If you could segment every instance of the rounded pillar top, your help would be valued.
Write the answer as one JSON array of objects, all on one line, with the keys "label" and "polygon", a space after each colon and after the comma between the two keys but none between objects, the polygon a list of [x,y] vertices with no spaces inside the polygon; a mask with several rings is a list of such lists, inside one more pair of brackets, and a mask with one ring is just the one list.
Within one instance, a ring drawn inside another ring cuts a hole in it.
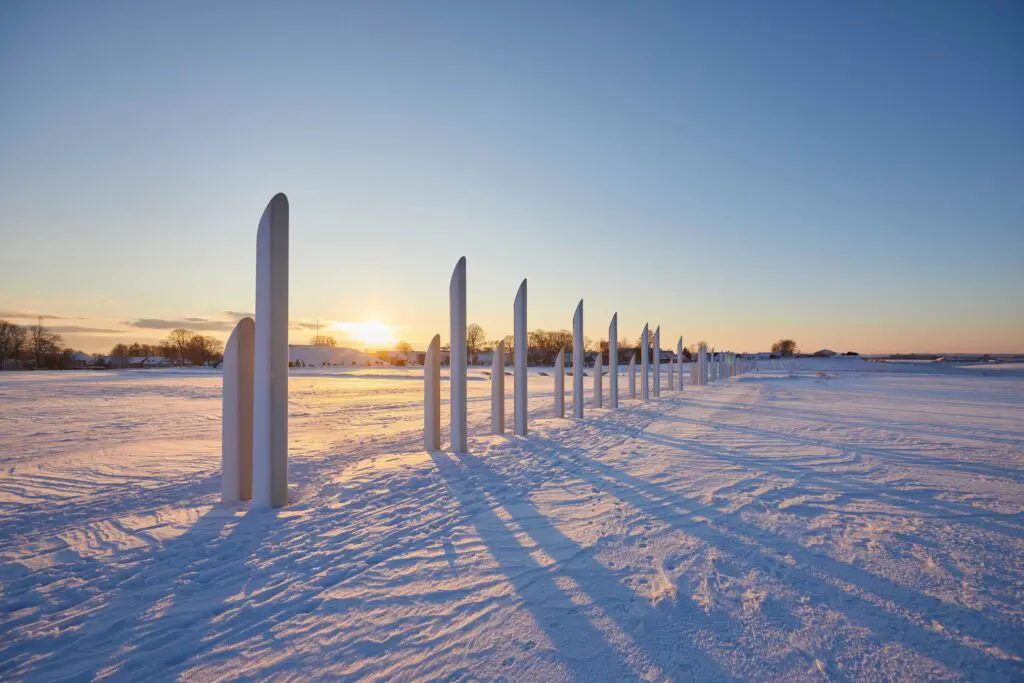
[{"label": "rounded pillar top", "polygon": [[459,259],[454,268],[451,280],[451,285],[454,286],[460,277],[464,278],[466,270],[466,257],[464,256]]}]

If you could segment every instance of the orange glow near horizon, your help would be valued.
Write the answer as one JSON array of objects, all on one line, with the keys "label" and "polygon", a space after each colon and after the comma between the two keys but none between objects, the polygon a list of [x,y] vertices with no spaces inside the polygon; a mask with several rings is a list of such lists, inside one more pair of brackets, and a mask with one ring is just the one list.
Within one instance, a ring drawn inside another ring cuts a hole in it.
[{"label": "orange glow near horizon", "polygon": [[370,321],[335,323],[330,326],[329,330],[345,333],[346,337],[361,343],[367,347],[382,347],[394,345],[398,340],[395,335],[396,326],[387,325],[380,321]]}]

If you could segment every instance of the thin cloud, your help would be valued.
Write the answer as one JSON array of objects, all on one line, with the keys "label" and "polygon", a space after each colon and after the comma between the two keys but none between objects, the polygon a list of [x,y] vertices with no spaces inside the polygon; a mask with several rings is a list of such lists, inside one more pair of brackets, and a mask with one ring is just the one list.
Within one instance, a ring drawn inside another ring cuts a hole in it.
[{"label": "thin cloud", "polygon": [[86,318],[79,316],[65,316],[45,314],[33,312],[17,311],[0,311],[0,318],[7,319],[28,319],[35,320],[40,317],[44,319],[59,320],[82,320]]},{"label": "thin cloud", "polygon": [[240,319],[246,317],[255,317],[255,314],[251,312],[242,312],[226,310],[224,314],[231,318]]},{"label": "thin cloud", "polygon": [[180,319],[150,319],[146,318],[129,321],[121,321],[123,325],[135,328],[157,330],[168,330],[182,328],[194,331],[231,331],[234,327],[234,323],[230,321],[214,320],[202,318],[186,318]]},{"label": "thin cloud", "polygon": [[70,326],[57,326],[47,328],[52,332],[63,334],[124,334],[126,330],[120,330],[82,326],[68,325]]}]

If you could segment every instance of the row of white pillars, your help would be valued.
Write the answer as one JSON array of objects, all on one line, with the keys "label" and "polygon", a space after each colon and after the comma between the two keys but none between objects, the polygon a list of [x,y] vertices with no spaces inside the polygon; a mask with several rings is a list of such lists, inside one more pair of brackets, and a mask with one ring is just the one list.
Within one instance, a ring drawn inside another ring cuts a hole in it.
[{"label": "row of white pillars", "polygon": [[[225,347],[222,434],[222,499],[228,503],[251,498],[256,507],[282,507],[288,503],[288,348],[289,204],[285,194],[278,194],[267,204],[257,229],[256,317],[239,320]],[[451,448],[458,453],[468,451],[467,417],[466,290],[466,259],[462,256],[455,267],[450,284]],[[528,432],[527,313],[527,280],[522,281],[514,302],[515,432],[521,436]],[[427,350],[424,371],[424,445],[428,450],[440,449],[440,335],[435,335]],[[573,323],[573,408],[575,417],[583,417],[583,300],[576,307]],[[492,370],[492,430],[504,432],[504,347],[499,347]],[[610,407],[618,408],[617,312],[609,325]],[[642,335],[642,398],[649,400],[650,328],[645,324]],[[564,348],[559,352],[555,377],[555,414],[564,417]],[[734,377],[741,369],[732,354],[727,358],[714,356],[714,378]],[[654,331],[654,397],[660,396],[660,326]],[[698,353],[695,383],[706,384],[709,378],[707,348],[703,344]],[[682,338],[677,343],[678,374],[670,367],[670,389],[677,374],[679,390],[683,389]],[[595,366],[595,406],[603,406],[601,356]],[[636,398],[636,355],[629,363],[630,397]]]},{"label": "row of white pillars", "polygon": [[229,502],[252,499],[254,506],[264,508],[284,507],[288,502],[288,350],[289,204],[285,194],[277,194],[268,202],[257,229],[255,320],[247,316],[239,321],[229,338],[224,355],[222,435],[222,501]]},{"label": "row of white pillars", "polygon": [[[464,256],[457,263],[450,282],[451,414],[452,451],[463,452],[468,451],[466,378],[467,368],[466,341],[466,261]],[[514,304],[514,344],[513,355],[515,375],[514,417],[516,435],[526,435],[528,428],[528,367],[527,282],[524,278],[517,292]],[[428,348],[425,365],[425,447],[429,450],[440,449],[440,336],[436,335]],[[645,323],[641,336],[641,393],[643,401],[651,398],[650,378],[653,373],[654,386],[653,395],[657,398],[661,394],[660,325],[651,340],[649,325]],[[583,341],[583,300],[579,301],[573,316],[572,389],[573,415],[582,419],[584,411],[583,385],[585,355]],[[504,343],[499,343],[492,362],[492,431],[500,435],[505,429]],[[691,365],[691,382],[704,385],[711,379],[724,376],[726,365],[715,355],[709,356],[706,345],[701,344],[697,357]],[[618,408],[618,335],[617,313],[612,316],[609,327],[610,406]],[[561,348],[557,356],[554,377],[554,415],[565,417],[565,349]],[[676,359],[669,367],[669,389],[684,389],[683,356],[683,339],[679,337],[676,347]],[[594,407],[603,408],[603,380],[602,355],[598,354],[594,369]],[[629,361],[630,398],[636,399],[636,353]],[[651,349],[652,340],[654,349],[652,369]]]}]

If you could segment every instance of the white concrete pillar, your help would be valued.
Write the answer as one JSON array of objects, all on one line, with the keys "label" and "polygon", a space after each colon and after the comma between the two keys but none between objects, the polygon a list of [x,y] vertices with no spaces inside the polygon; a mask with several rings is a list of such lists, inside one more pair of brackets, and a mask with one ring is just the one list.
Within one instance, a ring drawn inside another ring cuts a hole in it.
[{"label": "white concrete pillar", "polygon": [[424,367],[424,446],[427,451],[436,451],[441,449],[440,378],[440,335],[435,335],[429,345],[425,356]]},{"label": "white concrete pillar", "polygon": [[668,391],[675,391],[675,370],[676,364],[675,359],[670,359],[668,366]]},{"label": "white concrete pillar", "polygon": [[467,345],[466,274],[466,257],[461,257],[455,267],[450,282],[450,401],[451,447],[454,452],[463,453],[468,452],[467,417],[468,410],[467,397]]},{"label": "white concrete pillar", "polygon": [[630,398],[635,400],[636,396],[636,353],[630,358],[629,369],[629,376]]},{"label": "white concrete pillar", "polygon": [[523,436],[527,435],[528,410],[528,384],[527,361],[528,340],[527,319],[527,280],[523,279],[515,298],[514,307],[514,377],[515,381],[514,392],[514,427],[516,435]]},{"label": "white concrete pillar", "polygon": [[650,399],[649,382],[649,331],[648,324],[645,324],[641,337],[641,369],[642,373],[641,380],[641,392],[642,400],[646,401]]},{"label": "white concrete pillar", "polygon": [[653,363],[653,370],[654,398],[660,397],[661,374],[660,373],[660,325],[655,330],[654,336]]},{"label": "white concrete pillar", "polygon": [[602,361],[602,355],[599,350],[594,367],[594,408],[603,408],[603,398],[602,393],[603,387],[602,372],[603,374]]},{"label": "white concrete pillar", "polygon": [[505,430],[504,402],[505,398],[504,370],[505,364],[503,341],[498,343],[493,355],[491,374],[491,401],[492,413],[491,417],[492,433],[497,434],[503,434]]},{"label": "white concrete pillar", "polygon": [[584,352],[583,329],[583,300],[580,301],[575,311],[573,321],[573,395],[574,417],[583,418],[584,364],[585,356]]},{"label": "white concrete pillar", "polygon": [[560,349],[556,359],[554,371],[554,411],[555,417],[564,418],[564,380],[565,376],[564,367],[564,347]]},{"label": "white concrete pillar", "polygon": [[255,321],[250,317],[243,317],[236,325],[226,344],[223,359],[222,423],[222,502],[230,503],[252,499],[253,445],[253,385]]},{"label": "white concrete pillar", "polygon": [[683,373],[683,340],[681,335],[677,342],[676,355],[679,372],[678,373],[678,391],[684,391],[685,383]]},{"label": "white concrete pillar", "polygon": [[288,347],[289,303],[288,298],[289,272],[289,204],[285,194],[279,193],[271,199],[260,220],[257,236],[256,316],[254,338],[253,413],[253,505],[264,508],[279,508],[288,504]]},{"label": "white concrete pillar", "polygon": [[609,326],[609,392],[610,398],[609,403],[611,409],[618,409],[618,358],[617,335],[617,313],[614,313]]}]

